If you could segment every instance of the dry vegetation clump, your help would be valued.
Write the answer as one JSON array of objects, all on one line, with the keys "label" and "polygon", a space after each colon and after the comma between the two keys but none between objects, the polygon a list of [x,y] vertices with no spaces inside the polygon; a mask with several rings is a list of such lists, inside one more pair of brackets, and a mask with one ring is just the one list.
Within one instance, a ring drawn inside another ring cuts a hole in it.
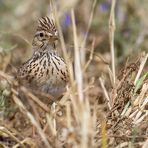
[{"label": "dry vegetation clump", "polygon": [[[53,3],[52,7],[57,24],[59,33],[62,53],[68,65],[70,80],[67,90],[60,99],[55,101],[51,95],[29,89],[23,85],[17,78],[17,69],[31,52],[31,46],[27,44],[31,37],[30,32],[33,26],[30,29],[26,24],[34,24],[30,21],[24,21],[29,12],[33,21],[40,15],[39,10],[41,3],[33,5],[32,10],[30,6],[35,0],[23,2],[27,5],[17,4],[15,10],[8,10],[17,13],[16,11],[25,10],[15,17],[21,18],[21,25],[11,16],[9,16],[10,21],[12,19],[14,24],[6,24],[14,31],[18,29],[19,34],[17,36],[14,32],[0,34],[0,79],[0,148],[11,147],[16,148],[20,147],[31,148],[53,147],[58,148],[64,147],[68,148],[75,147],[89,148],[108,147],[116,148],[129,147],[148,147],[148,67],[147,62],[148,56],[146,43],[145,39],[147,34],[144,32],[147,22],[143,20],[145,14],[139,7],[139,14],[136,10],[140,3],[135,1],[133,6],[129,1],[124,2],[114,1],[96,2],[84,1],[80,2],[76,1],[68,2],[63,0],[62,4],[57,3]],[[42,5],[44,9],[40,10],[42,15],[48,14],[47,9],[48,2],[43,1]],[[141,19],[143,29],[129,23],[139,21]],[[7,3],[12,6],[12,2],[2,2],[2,5],[8,9]],[[140,46],[144,51],[137,51]],[[3,16],[7,16],[7,12],[3,12]],[[60,20],[64,20],[62,23],[60,26]],[[3,22],[7,23],[5,17]],[[116,48],[122,51],[115,51]],[[133,49],[137,49],[134,54]],[[138,33],[137,28],[140,30]],[[129,56],[132,53],[133,55]]]}]

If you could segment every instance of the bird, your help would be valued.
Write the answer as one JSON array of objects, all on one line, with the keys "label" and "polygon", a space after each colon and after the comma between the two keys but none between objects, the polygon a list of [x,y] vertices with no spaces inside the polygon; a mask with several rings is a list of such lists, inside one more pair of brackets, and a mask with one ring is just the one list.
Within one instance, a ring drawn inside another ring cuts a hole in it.
[{"label": "bird", "polygon": [[38,20],[38,25],[32,43],[33,53],[31,57],[18,68],[18,73],[17,73],[19,80],[21,80],[26,86],[35,90],[38,90],[42,92],[47,93],[51,95],[56,99],[62,94],[65,92],[67,83],[68,83],[69,78],[67,65],[64,60],[59,54],[56,47],[56,43],[59,39],[58,34],[55,23],[53,19],[46,16],[47,17],[43,17]]}]

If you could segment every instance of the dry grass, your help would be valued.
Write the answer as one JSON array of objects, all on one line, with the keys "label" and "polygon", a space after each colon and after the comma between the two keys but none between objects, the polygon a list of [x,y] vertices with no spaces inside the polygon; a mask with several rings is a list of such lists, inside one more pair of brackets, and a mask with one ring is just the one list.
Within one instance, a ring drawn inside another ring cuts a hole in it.
[{"label": "dry grass", "polygon": [[[87,38],[86,34],[83,39],[76,24],[76,12],[72,5],[76,5],[77,1],[73,0],[70,4],[63,0],[61,10],[57,11],[57,7],[56,3],[52,2],[52,11],[57,23],[57,27],[59,32],[61,47],[64,57],[69,69],[70,81],[67,87],[67,90],[60,100],[55,101],[50,94],[42,94],[39,92],[35,93],[21,85],[15,77],[14,71],[10,67],[12,51],[8,54],[2,55],[2,60],[7,59],[4,65],[0,65],[0,143],[0,147],[11,147],[15,148],[22,147],[29,147],[33,148],[40,147],[62,147],[91,148],[103,147],[101,148],[114,147],[118,148],[127,147],[148,147],[148,75],[146,62],[148,58],[148,53],[144,53],[139,56],[137,61],[132,59],[133,63],[127,62],[122,70],[119,71],[116,67],[117,61],[114,42],[116,34],[115,33],[115,0],[112,1],[109,23],[109,36],[111,64],[107,65],[108,61],[100,56],[99,61],[95,61],[95,56],[98,57],[95,48],[99,39],[95,36],[93,36],[89,52],[87,52]],[[74,49],[71,53],[67,50],[62,29],[60,25],[60,18],[62,15],[62,11],[68,9],[72,20],[71,35],[73,39]],[[96,0],[92,4],[88,23],[86,33],[88,36],[94,13],[96,4]],[[101,76],[95,75],[96,71],[100,71],[99,66],[98,66],[101,62],[102,66],[106,70],[102,72]]]}]

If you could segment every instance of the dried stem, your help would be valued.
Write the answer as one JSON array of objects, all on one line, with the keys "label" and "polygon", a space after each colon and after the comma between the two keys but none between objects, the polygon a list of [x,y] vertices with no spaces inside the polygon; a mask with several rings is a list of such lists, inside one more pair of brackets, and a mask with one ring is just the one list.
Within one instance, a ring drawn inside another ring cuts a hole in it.
[{"label": "dried stem", "polygon": [[74,45],[75,49],[74,47],[75,51],[75,62],[74,60],[75,64],[75,73],[77,85],[79,97],[82,102],[83,98],[83,79],[81,65],[80,54],[79,50],[77,34],[76,27],[75,18],[74,11],[72,8],[71,12],[72,24],[73,29]]},{"label": "dried stem", "polygon": [[134,84],[135,86],[136,84],[136,83],[140,76],[145,65],[148,58],[148,52],[144,58],[143,58],[141,63],[140,66],[139,70],[135,79]]},{"label": "dried stem", "polygon": [[89,30],[90,29],[93,17],[96,4],[96,2],[98,1],[94,0],[92,7],[91,13],[88,21],[89,21],[88,24],[87,29],[85,34],[84,39],[82,42],[81,47],[81,51],[80,52],[84,53],[82,55],[84,58],[82,58],[82,59],[81,62],[82,60],[82,65],[84,65],[85,61],[84,59],[85,59],[85,54],[84,50],[85,48],[86,41],[88,36]]},{"label": "dried stem", "polygon": [[111,111],[112,105],[112,103],[111,98],[110,98],[108,93],[104,85],[102,78],[99,78],[100,83],[103,90],[105,96],[108,102],[108,106]]},{"label": "dried stem", "polygon": [[114,43],[114,39],[115,25],[115,6],[116,0],[112,0],[111,10],[110,14],[109,25],[109,32],[110,46],[111,54],[112,64],[111,64],[112,66],[113,80],[115,86],[116,77],[115,68],[115,52]]}]

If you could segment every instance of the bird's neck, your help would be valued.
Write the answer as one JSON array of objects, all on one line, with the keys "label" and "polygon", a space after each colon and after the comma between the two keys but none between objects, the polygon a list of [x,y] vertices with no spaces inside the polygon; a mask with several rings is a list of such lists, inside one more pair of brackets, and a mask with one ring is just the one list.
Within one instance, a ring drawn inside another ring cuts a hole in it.
[{"label": "bird's neck", "polygon": [[51,43],[53,44],[47,44],[39,48],[40,47],[33,46],[33,48],[35,52],[55,52],[56,51],[56,47],[55,43]]},{"label": "bird's neck", "polygon": [[56,49],[55,43],[51,44],[47,44],[45,48],[44,46],[42,50],[45,51],[55,51]]}]

